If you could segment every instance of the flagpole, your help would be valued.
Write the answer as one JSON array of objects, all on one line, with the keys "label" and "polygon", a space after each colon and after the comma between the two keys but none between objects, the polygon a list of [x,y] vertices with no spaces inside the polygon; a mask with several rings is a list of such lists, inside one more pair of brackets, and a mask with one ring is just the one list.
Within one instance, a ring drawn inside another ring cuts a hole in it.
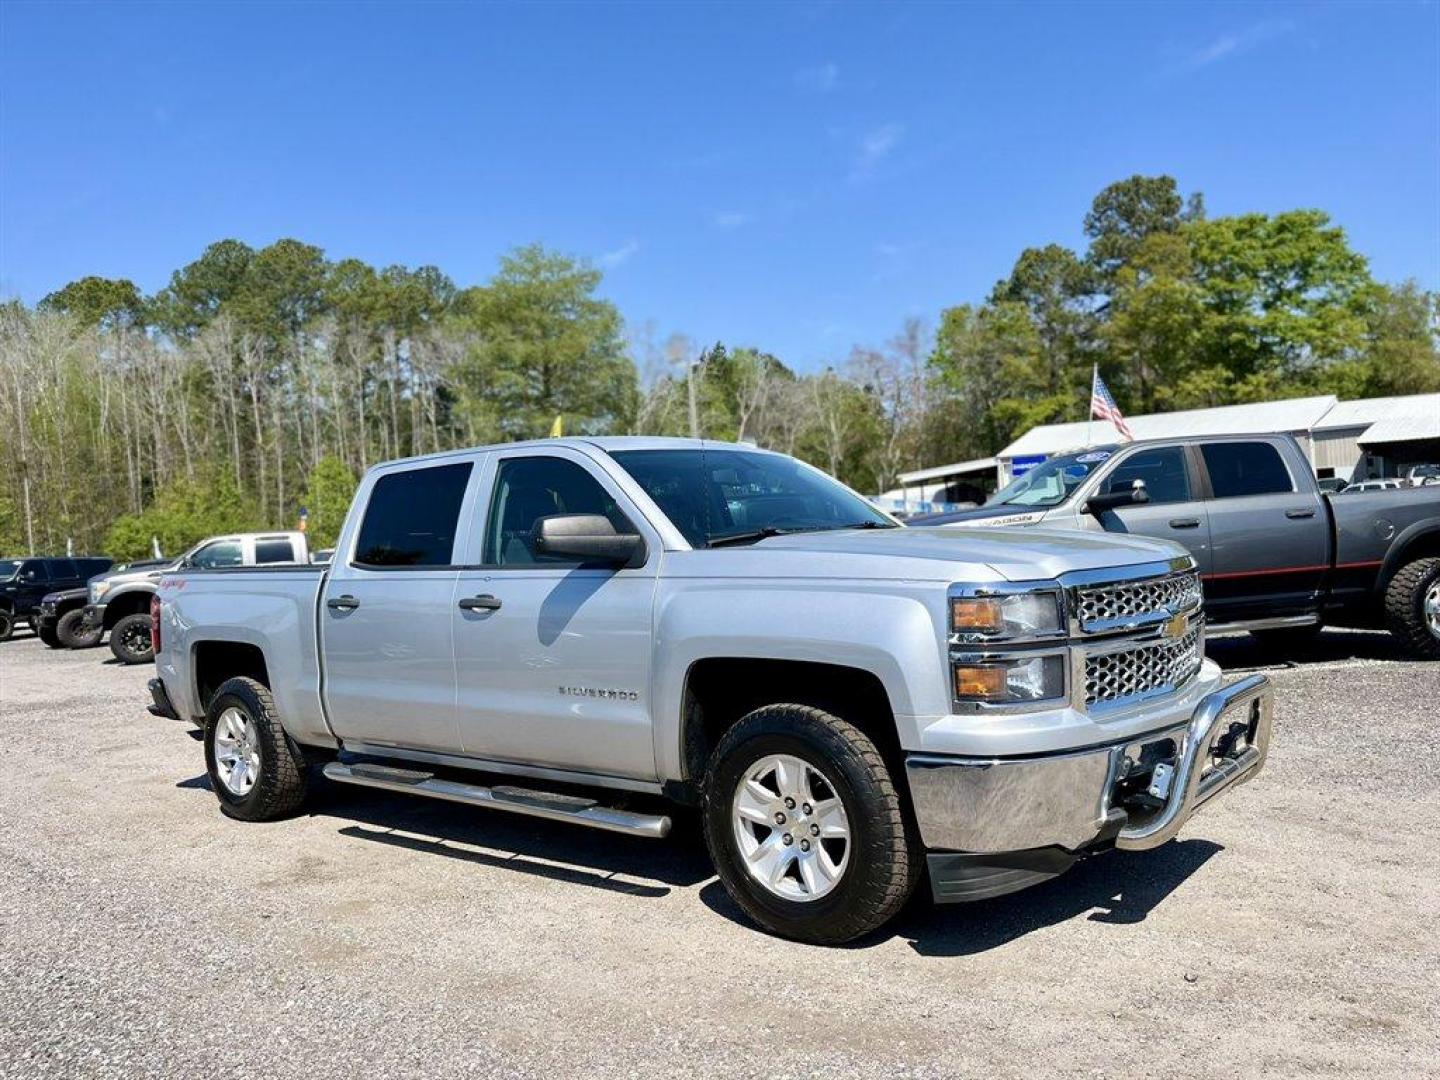
[{"label": "flagpole", "polygon": [[1096,383],[1098,379],[1098,361],[1093,365],[1092,374],[1092,388],[1090,400],[1087,404],[1087,435],[1085,444],[1087,448],[1092,445],[1093,419],[1093,403],[1095,395]]}]

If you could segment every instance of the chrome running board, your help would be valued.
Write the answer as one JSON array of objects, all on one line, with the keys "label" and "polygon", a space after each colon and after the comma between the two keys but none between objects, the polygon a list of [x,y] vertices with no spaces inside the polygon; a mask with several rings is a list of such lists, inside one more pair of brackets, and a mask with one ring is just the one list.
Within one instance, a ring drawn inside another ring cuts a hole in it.
[{"label": "chrome running board", "polygon": [[391,791],[420,795],[443,800],[576,824],[639,837],[664,838],[670,830],[671,820],[668,816],[640,814],[603,806],[587,798],[506,786],[489,787],[444,779],[427,772],[368,763],[348,763],[336,761],[324,765],[323,774],[331,780]]},{"label": "chrome running board", "polygon": [[1245,620],[1221,624],[1210,623],[1207,627],[1207,638],[1225,634],[1274,629],[1297,628],[1317,625],[1321,621],[1317,615],[1304,615],[1288,617],[1275,617]]}]

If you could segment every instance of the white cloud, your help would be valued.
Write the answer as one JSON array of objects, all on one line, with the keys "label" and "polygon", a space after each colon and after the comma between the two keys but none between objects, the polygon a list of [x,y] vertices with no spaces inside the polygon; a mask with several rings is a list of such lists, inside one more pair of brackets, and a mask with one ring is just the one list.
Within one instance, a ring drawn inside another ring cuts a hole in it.
[{"label": "white cloud", "polygon": [[751,223],[755,220],[752,214],[738,211],[716,213],[712,219],[712,224],[717,228],[728,231],[738,229]]},{"label": "white cloud", "polygon": [[839,69],[837,64],[830,62],[818,66],[804,68],[797,71],[793,78],[795,86],[803,92],[818,94],[828,94],[837,89],[839,84]]},{"label": "white cloud", "polygon": [[860,140],[855,164],[852,174],[852,179],[859,179],[868,175],[892,154],[902,139],[904,132],[904,127],[896,123],[888,123],[865,133]]},{"label": "white cloud", "polygon": [[640,242],[632,238],[615,250],[601,254],[598,260],[601,265],[610,268],[620,267],[640,250]]},{"label": "white cloud", "polygon": [[1288,21],[1269,20],[1255,24],[1247,28],[1220,36],[1205,46],[1193,52],[1187,57],[1184,66],[1190,69],[1198,69],[1247,52],[1266,42],[1293,32],[1294,24]]}]

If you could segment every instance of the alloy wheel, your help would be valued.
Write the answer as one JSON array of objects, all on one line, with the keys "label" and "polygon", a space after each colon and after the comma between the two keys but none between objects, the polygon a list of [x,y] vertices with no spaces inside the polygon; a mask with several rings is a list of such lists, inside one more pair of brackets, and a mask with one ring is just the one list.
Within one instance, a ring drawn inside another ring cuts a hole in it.
[{"label": "alloy wheel", "polygon": [[792,901],[810,902],[829,894],[839,883],[848,865],[853,840],[847,812],[834,784],[818,767],[793,754],[767,755],[748,768],[738,784],[732,800],[732,824],[742,863],[750,876],[773,895]]},{"label": "alloy wheel", "polygon": [[258,776],[260,765],[258,729],[253,720],[239,708],[231,707],[224,710],[217,720],[214,738],[214,758],[219,779],[233,796],[243,797],[252,789]]}]

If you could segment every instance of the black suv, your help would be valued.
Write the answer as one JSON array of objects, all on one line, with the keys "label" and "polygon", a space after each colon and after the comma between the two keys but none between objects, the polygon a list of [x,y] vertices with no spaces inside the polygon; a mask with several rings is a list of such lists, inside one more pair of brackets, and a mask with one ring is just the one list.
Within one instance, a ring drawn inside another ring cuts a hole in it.
[{"label": "black suv", "polygon": [[11,559],[0,559],[0,641],[9,638],[18,620],[33,621],[38,614],[42,599],[47,593],[84,586],[90,577],[107,572],[113,565],[112,559],[93,557],[59,558],[55,556]]}]

